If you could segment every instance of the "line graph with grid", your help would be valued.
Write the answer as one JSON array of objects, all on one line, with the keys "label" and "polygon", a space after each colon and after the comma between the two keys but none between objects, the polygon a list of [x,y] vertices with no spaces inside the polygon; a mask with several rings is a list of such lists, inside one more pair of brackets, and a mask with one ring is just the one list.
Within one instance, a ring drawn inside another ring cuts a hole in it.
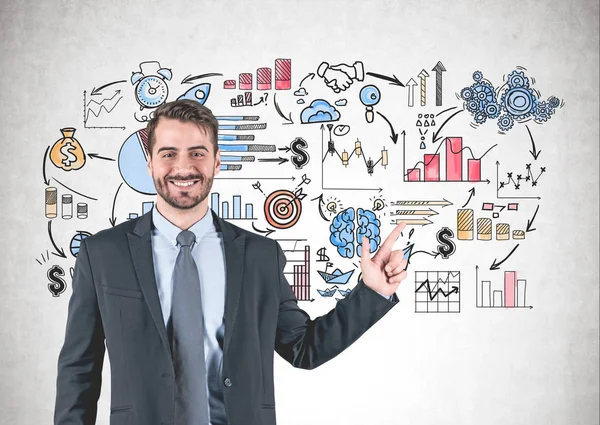
[{"label": "line graph with grid", "polygon": [[415,271],[415,313],[460,313],[460,271]]}]

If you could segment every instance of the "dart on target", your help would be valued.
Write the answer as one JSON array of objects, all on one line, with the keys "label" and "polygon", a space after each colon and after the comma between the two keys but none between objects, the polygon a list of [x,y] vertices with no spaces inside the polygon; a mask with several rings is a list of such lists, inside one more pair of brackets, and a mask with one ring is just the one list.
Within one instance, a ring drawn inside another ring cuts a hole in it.
[{"label": "dart on target", "polygon": [[296,224],[300,217],[302,208],[301,200],[307,195],[302,192],[302,187],[294,192],[284,189],[275,191],[270,194],[265,201],[264,206],[264,211],[267,222],[272,226],[279,229],[286,229],[291,227]]}]

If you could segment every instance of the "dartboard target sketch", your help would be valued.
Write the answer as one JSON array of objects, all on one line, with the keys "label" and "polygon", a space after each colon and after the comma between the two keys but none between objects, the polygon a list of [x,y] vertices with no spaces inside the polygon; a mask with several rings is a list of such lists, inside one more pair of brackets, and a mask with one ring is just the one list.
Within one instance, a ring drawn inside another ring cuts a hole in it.
[{"label": "dartboard target sketch", "polygon": [[272,226],[279,229],[286,229],[295,225],[300,217],[302,209],[301,199],[306,195],[302,193],[301,189],[294,193],[288,190],[283,189],[272,192],[265,201],[264,206],[264,211],[267,222]]}]

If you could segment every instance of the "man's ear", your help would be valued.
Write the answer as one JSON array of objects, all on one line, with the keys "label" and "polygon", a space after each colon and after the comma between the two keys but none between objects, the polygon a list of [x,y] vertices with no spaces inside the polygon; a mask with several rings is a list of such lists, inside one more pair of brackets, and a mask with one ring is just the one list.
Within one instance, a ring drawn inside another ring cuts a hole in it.
[{"label": "man's ear", "polygon": [[147,164],[147,169],[148,173],[152,178],[152,171],[151,158],[149,154],[148,153]]},{"label": "man's ear", "polygon": [[217,175],[220,171],[221,160],[220,155],[220,150],[218,147],[217,150],[215,154],[216,155],[215,162],[215,168],[214,175]]}]

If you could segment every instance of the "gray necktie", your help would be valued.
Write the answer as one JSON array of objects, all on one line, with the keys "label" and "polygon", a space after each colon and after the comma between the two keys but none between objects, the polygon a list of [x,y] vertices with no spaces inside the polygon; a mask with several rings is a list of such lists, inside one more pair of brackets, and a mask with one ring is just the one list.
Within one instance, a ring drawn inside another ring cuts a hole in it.
[{"label": "gray necktie", "polygon": [[208,398],[206,387],[206,368],[204,354],[204,327],[200,286],[200,281],[196,264],[191,254],[191,246],[195,239],[195,235],[192,231],[184,230],[177,237],[177,241],[180,245],[180,250],[175,265],[173,276],[173,293],[171,317],[172,335],[172,350],[175,369],[175,382],[176,386],[175,403],[175,425],[209,425]]}]

